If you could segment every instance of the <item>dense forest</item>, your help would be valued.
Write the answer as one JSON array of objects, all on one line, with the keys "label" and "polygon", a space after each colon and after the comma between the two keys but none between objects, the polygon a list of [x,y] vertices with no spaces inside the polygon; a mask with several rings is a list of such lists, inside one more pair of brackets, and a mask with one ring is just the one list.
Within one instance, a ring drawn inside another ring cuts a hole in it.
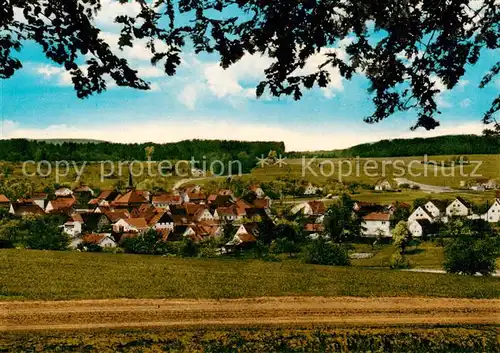
[{"label": "dense forest", "polygon": [[383,140],[373,143],[367,143],[358,145],[342,150],[327,151],[307,152],[293,152],[287,153],[288,157],[314,157],[333,158],[338,157],[342,158],[349,157],[395,157],[412,156],[435,155],[479,154],[500,154],[500,138],[492,136],[464,135],[448,135],[443,136],[428,138],[398,139],[390,140]]},{"label": "dense forest", "polygon": [[193,157],[197,160],[204,161],[219,160],[223,162],[234,160],[242,161],[243,169],[247,171],[256,165],[256,157],[267,156],[272,149],[279,155],[285,152],[285,146],[283,142],[255,142],[220,140],[187,140],[174,143],[155,144],[157,143],[127,144],[93,141],[87,143],[42,141],[22,139],[12,139],[10,140],[0,140],[0,160],[16,162],[31,160],[39,161],[43,160],[52,161],[62,160],[75,161],[97,161],[110,160],[115,161],[138,160],[145,160],[149,157],[156,161],[168,160],[172,161],[179,160],[189,160]]}]

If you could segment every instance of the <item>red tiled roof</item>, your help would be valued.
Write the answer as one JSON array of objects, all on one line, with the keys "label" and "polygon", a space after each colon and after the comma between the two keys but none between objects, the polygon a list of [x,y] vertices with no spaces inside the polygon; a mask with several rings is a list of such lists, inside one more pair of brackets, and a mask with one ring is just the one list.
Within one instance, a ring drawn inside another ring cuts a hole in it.
[{"label": "red tiled roof", "polygon": [[316,223],[305,224],[304,230],[308,232],[321,232],[324,230],[324,226],[322,224]]},{"label": "red tiled roof", "polygon": [[77,201],[73,198],[58,198],[49,202],[51,203],[51,204],[54,210],[57,210],[69,208],[73,206],[76,202]]},{"label": "red tiled roof", "polygon": [[94,244],[99,244],[105,237],[105,235],[95,234],[88,234],[83,237],[82,240],[83,243]]},{"label": "red tiled roof", "polygon": [[113,191],[111,190],[104,190],[99,194],[98,198],[103,199],[105,199],[110,196]]},{"label": "red tiled roof", "polygon": [[164,194],[160,195],[157,195],[153,196],[152,202],[155,204],[160,203],[167,203],[165,204],[172,203],[181,203],[182,200],[181,199],[180,195]]},{"label": "red tiled roof", "polygon": [[148,228],[148,225],[145,219],[143,218],[129,218],[124,220],[130,225],[136,228],[141,229]]},{"label": "red tiled roof", "polygon": [[71,215],[71,218],[73,222],[77,222],[84,223],[82,216],[78,213],[74,213],[76,214]]},{"label": "red tiled roof", "polygon": [[390,221],[391,214],[389,213],[375,212],[373,212],[363,217],[364,220],[367,221]]},{"label": "red tiled roof", "polygon": [[188,204],[185,204],[186,213],[189,215],[196,215],[200,210],[204,210],[206,207],[203,205],[191,203],[186,203]]},{"label": "red tiled roof", "polygon": [[104,213],[112,223],[116,222],[121,219],[128,219],[130,216],[129,212],[125,211],[117,211],[119,210],[111,212],[111,211],[104,212]]},{"label": "red tiled roof", "polygon": [[252,205],[248,204],[245,200],[241,199],[239,199],[235,201],[235,203],[236,207],[241,208],[252,208]]},{"label": "red tiled roof", "polygon": [[[253,203],[253,207],[258,208],[269,208],[270,206],[270,204],[269,199],[255,199]],[[314,210],[313,211],[314,213]]]},{"label": "red tiled roof", "polygon": [[10,201],[5,195],[1,194],[0,197],[0,203],[10,203]]},{"label": "red tiled roof", "polygon": [[13,203],[12,205],[14,212],[16,215],[29,214],[33,214],[44,215],[45,213],[38,205],[34,204],[17,203]]},{"label": "red tiled roof", "polygon": [[238,237],[240,239],[241,243],[251,243],[256,242],[256,237],[255,239],[254,235],[250,234],[246,233],[248,234],[239,234]]},{"label": "red tiled roof", "polygon": [[115,204],[124,205],[147,203],[148,201],[138,192],[134,190],[128,191],[125,195],[117,197],[117,198],[114,202]]},{"label": "red tiled roof", "polygon": [[101,201],[100,199],[94,198],[96,199],[92,199],[87,203],[90,205],[98,205]]},{"label": "red tiled roof", "polygon": [[232,207],[220,207],[216,209],[216,211],[219,217],[230,216],[237,216],[236,210]]},{"label": "red tiled roof", "polygon": [[41,200],[45,200],[48,196],[48,194],[43,192],[34,192],[32,196],[32,199]]},{"label": "red tiled roof", "polygon": [[313,214],[323,214],[326,212],[326,208],[325,204],[321,201],[309,201],[308,203],[312,210]]}]

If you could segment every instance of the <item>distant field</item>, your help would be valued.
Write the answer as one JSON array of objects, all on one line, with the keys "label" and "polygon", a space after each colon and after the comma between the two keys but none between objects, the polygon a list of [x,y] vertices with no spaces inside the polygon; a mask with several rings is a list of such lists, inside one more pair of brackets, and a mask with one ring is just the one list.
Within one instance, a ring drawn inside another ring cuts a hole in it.
[{"label": "distant field", "polygon": [[[476,169],[476,164],[464,165],[462,173],[466,176],[461,176],[460,167],[438,167],[418,163],[425,157],[421,156],[413,157],[361,159],[316,159],[309,164],[311,160],[291,159],[284,160],[287,164],[281,167],[274,166],[257,167],[249,174],[245,174],[239,177],[243,180],[254,180],[258,182],[267,182],[275,180],[280,177],[289,177],[321,185],[337,180],[362,183],[373,185],[383,177],[392,179],[396,173],[401,173],[401,169],[396,169],[393,164],[400,160],[399,166],[404,168],[405,172],[403,177],[415,182],[443,187],[459,188],[461,184],[476,179],[476,176],[471,176],[473,171],[479,177],[491,179],[500,178],[500,154],[498,155],[470,155],[466,157],[471,161],[477,161],[482,164]],[[111,188],[120,180],[125,183],[127,179],[128,172],[126,164],[121,167],[121,175],[118,165],[105,164],[105,173],[109,172],[111,168],[115,171],[114,175],[101,179],[101,165],[97,162],[87,163],[81,181],[96,188]],[[374,193],[363,190],[358,199],[367,201],[376,200],[405,200],[409,201],[427,194],[419,191],[406,191],[402,193]],[[31,177],[24,177],[21,163],[2,162],[3,166],[8,166],[12,169],[11,178],[25,178],[34,183],[36,187],[40,189],[56,182],[55,173],[45,177],[38,175]],[[172,176],[168,177],[150,176],[146,174],[133,178],[140,188],[147,188],[153,185],[169,189],[177,182],[187,177]],[[474,198],[480,201],[492,198],[493,192],[480,193],[461,190],[458,194],[462,196]],[[61,176],[58,182],[62,183],[75,184],[77,174],[72,165],[68,175]],[[439,162],[452,159],[457,156],[431,156],[427,159]],[[204,184],[215,178],[202,178],[194,182]],[[30,174],[36,172],[35,165],[28,165],[27,170]],[[376,167],[365,168],[366,163],[376,163]],[[154,163],[152,169],[156,176],[158,166]],[[147,172],[147,164],[143,161],[142,166]],[[139,171],[140,165],[136,164],[135,174]],[[335,166],[332,173],[331,162]],[[447,194],[451,198],[457,194]],[[408,167],[412,161],[418,161],[412,164]],[[414,175],[409,174],[410,169]]]},{"label": "distant field", "polygon": [[379,269],[351,267],[334,267],[307,265],[291,260],[280,262],[267,262],[255,260],[229,259],[212,260],[171,258],[122,254],[123,255],[66,252],[12,250],[0,250],[0,300],[49,300],[117,298],[226,298],[303,295],[310,296],[415,296],[470,298],[498,298],[500,291],[500,279],[423,273],[412,273]]},{"label": "distant field", "polygon": [[[55,183],[64,184],[75,186],[81,182],[94,188],[107,189],[113,188],[116,184],[120,182],[126,185],[128,178],[128,165],[125,163],[120,166],[118,163],[112,163],[88,162],[84,167],[80,162],[76,166],[71,163],[68,172],[66,166],[61,164],[60,169],[60,177],[56,177],[56,168],[55,164],[51,164],[50,171],[46,164],[40,168],[41,173],[37,170],[37,166],[33,164],[27,164],[24,172],[22,163],[3,162],[0,164],[11,167],[12,172],[7,178],[18,178],[27,180],[33,183],[37,189],[42,190],[44,187],[51,186]],[[162,177],[158,170],[158,165],[154,163],[150,166],[151,176],[149,176],[148,169],[148,165],[145,161],[141,163],[137,162],[134,166],[134,183],[140,189],[152,189],[156,186],[160,186],[166,189],[170,188],[178,181],[183,179],[183,177],[177,176],[168,176]],[[81,170],[85,171],[77,182],[78,175]],[[141,167],[145,173],[140,173]]]},{"label": "distant field", "polygon": [[[263,168],[257,168],[252,172],[251,176],[260,180],[271,180],[279,176],[292,176],[319,183],[334,179],[346,181],[353,181],[371,184],[384,177],[391,178],[396,174],[401,172],[398,166],[403,168],[405,172],[404,177],[413,181],[425,184],[456,188],[460,187],[460,182],[476,179],[473,173],[483,178],[500,178],[500,154],[495,155],[470,155],[466,156],[472,164],[464,165],[462,172],[460,166],[450,167],[444,167],[419,163],[424,160],[424,156],[383,158],[351,158],[341,159],[337,158],[327,159],[322,158],[312,159],[288,159],[284,161],[288,164],[282,167],[274,166],[267,166]],[[429,156],[426,160],[440,163],[453,159],[458,156]]]}]

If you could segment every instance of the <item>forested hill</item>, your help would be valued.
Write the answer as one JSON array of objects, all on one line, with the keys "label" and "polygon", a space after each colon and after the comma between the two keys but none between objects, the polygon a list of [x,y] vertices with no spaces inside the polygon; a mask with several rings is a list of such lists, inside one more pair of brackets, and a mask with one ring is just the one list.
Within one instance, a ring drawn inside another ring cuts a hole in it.
[{"label": "forested hill", "polygon": [[201,160],[205,157],[207,161],[219,160],[223,162],[238,159],[244,164],[255,166],[256,158],[262,155],[267,156],[270,150],[274,150],[279,154],[283,154],[285,150],[284,142],[255,142],[220,140],[189,140],[172,143],[157,144],[153,143],[127,144],[94,141],[87,143],[67,142],[59,143],[22,139],[12,139],[10,140],[0,140],[0,160],[10,161],[43,160],[54,161],[58,160],[79,161],[92,161],[111,160],[115,161],[138,160],[146,160],[146,147],[155,147],[151,158],[156,161],[167,160],[189,160],[193,157],[197,160]]},{"label": "forested hill", "polygon": [[299,157],[303,156],[310,157],[370,157],[396,157],[409,156],[440,155],[473,154],[500,154],[500,138],[474,135],[446,135],[437,137],[425,138],[383,140],[373,143],[367,143],[358,145],[342,150],[327,151],[307,152],[294,152],[288,153],[288,157]]}]

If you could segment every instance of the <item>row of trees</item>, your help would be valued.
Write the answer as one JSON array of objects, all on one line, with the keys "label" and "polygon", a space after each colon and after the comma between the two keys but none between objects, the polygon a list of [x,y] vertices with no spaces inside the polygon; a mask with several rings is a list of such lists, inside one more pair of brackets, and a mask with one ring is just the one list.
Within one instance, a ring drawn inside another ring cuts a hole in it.
[{"label": "row of trees", "polygon": [[[484,276],[492,274],[496,269],[496,260],[500,253],[500,236],[496,230],[489,223],[482,220],[470,220],[465,218],[455,217],[450,219],[448,223],[440,225],[439,231],[435,236],[437,244],[444,247],[444,268],[448,273],[474,275],[478,273]],[[393,244],[395,251],[390,260],[391,268],[406,268],[411,265],[405,256],[408,247],[413,244],[417,245],[419,241],[413,240],[406,221],[400,221],[393,230]]]},{"label": "row of trees", "polygon": [[267,156],[271,150],[278,154],[284,154],[285,146],[283,142],[254,142],[223,140],[189,140],[172,143],[157,144],[151,143],[137,144],[139,143],[127,144],[104,142],[94,142],[78,143],[69,141],[54,143],[23,139],[0,140],[0,160],[19,162],[29,160],[39,161],[43,160],[54,161],[61,160],[84,161],[92,161],[111,160],[115,161],[136,160],[189,160],[193,158],[200,161],[200,166],[205,159],[209,163],[215,160],[221,161],[227,166],[227,162],[239,160],[244,170],[248,171],[256,165],[256,157]]},{"label": "row of trees", "polygon": [[63,233],[61,228],[62,220],[60,216],[48,216],[28,215],[18,218],[12,216],[4,209],[0,209],[0,247],[7,248],[19,247],[23,248],[43,250],[67,250],[69,243],[69,238]]},{"label": "row of trees", "polygon": [[[361,144],[342,150],[307,153],[294,152],[287,154],[291,157],[299,158],[303,156],[310,157],[333,158],[375,157],[392,157],[413,156],[436,155],[456,155],[479,154],[496,154],[500,153],[500,139],[496,136],[458,135],[450,135],[427,138],[398,139],[390,140],[382,140],[378,142]],[[455,163],[460,162],[458,159]]]}]

